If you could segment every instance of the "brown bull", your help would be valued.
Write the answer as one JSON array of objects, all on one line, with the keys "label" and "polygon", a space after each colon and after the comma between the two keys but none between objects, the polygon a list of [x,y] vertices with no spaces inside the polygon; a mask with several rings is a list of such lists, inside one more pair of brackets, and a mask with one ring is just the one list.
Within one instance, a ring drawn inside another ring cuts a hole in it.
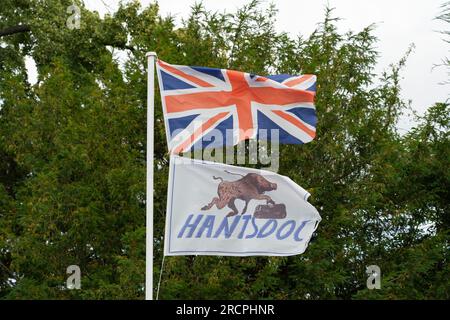
[{"label": "brown bull", "polygon": [[261,175],[254,173],[250,173],[235,181],[225,181],[220,177],[212,177],[215,179],[220,179],[221,181],[218,186],[218,197],[214,197],[209,204],[201,208],[203,210],[208,210],[215,205],[219,210],[227,206],[233,210],[228,213],[227,217],[233,216],[239,213],[235,204],[235,200],[238,199],[245,201],[245,206],[241,214],[245,213],[247,209],[249,201],[253,199],[258,200],[266,200],[268,205],[269,203],[274,204],[274,202],[270,196],[262,194],[265,192],[278,189],[276,183],[271,183]]}]

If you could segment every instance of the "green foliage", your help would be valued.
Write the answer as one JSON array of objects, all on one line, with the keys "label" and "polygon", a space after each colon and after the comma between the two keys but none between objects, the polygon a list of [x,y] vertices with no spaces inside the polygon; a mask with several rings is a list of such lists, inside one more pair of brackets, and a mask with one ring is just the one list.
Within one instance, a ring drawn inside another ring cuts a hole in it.
[{"label": "green foliage", "polygon": [[[138,1],[122,4],[116,13],[103,17],[82,7],[81,29],[66,28],[66,9],[73,1],[6,1],[0,3],[0,30],[19,24],[29,25],[32,31],[0,37],[0,299],[143,299],[145,259],[145,177],[146,51],[156,51],[160,58],[171,63],[231,68],[257,73],[315,73],[318,77],[317,109],[319,120],[316,140],[306,145],[286,145],[281,148],[280,173],[289,177],[312,192],[312,202],[319,210],[323,219],[306,252],[294,257],[166,257],[160,292],[160,299],[433,299],[449,299],[449,130],[449,104],[440,102],[433,106],[415,128],[402,137],[396,132],[396,124],[405,104],[400,97],[399,78],[407,55],[378,78],[373,72],[378,56],[372,25],[360,31],[340,34],[332,10],[327,10],[323,21],[309,37],[294,39],[275,30],[276,8],[253,1],[233,14],[208,12],[202,5],[193,5],[190,16],[177,28],[173,18],[159,16],[157,3],[141,9]],[[168,167],[168,158],[160,100],[156,93],[155,158],[155,280],[159,277],[162,254]],[[382,290],[366,290],[365,267],[373,264],[380,265],[382,272]],[[65,290],[66,268],[72,264],[80,265],[82,273],[82,290]],[[37,63],[38,83],[28,83],[25,59],[28,55]]]}]

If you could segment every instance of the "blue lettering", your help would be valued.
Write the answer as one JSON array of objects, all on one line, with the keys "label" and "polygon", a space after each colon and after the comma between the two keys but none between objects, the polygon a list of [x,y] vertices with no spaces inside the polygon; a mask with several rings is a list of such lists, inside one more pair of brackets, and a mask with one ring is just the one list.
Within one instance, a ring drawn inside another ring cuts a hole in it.
[{"label": "blue lettering", "polygon": [[307,223],[311,221],[312,220],[306,220],[304,221],[303,221],[296,231],[294,235],[294,240],[299,242],[303,240],[303,238],[299,238],[299,234]]},{"label": "blue lettering", "polygon": [[189,215],[185,223],[181,229],[177,237],[180,238],[182,238],[186,229],[188,228],[190,229],[186,237],[189,238],[191,238],[197,226],[203,217],[203,215],[201,214],[197,216],[196,220],[192,223],[191,222],[192,218],[194,215],[192,214],[190,215]]},{"label": "blue lettering", "polygon": [[196,238],[200,238],[205,230],[207,230],[206,237],[209,238],[211,237],[214,225],[215,217],[214,215],[207,215],[205,219],[196,236]]},{"label": "blue lettering", "polygon": [[224,218],[221,223],[214,236],[214,238],[218,238],[218,237],[224,229],[224,234],[226,239],[230,238],[231,235],[234,231],[240,219],[240,218],[239,214],[237,217],[236,215],[232,223],[231,228],[228,223],[228,218]]},{"label": "blue lettering", "polygon": [[[257,238],[262,238],[267,237],[274,232],[278,224],[276,220],[274,219],[270,219],[263,225],[259,232],[257,236]],[[273,225],[271,229],[266,233],[264,235],[264,231],[268,228],[271,223]]]},{"label": "blue lettering", "polygon": [[242,239],[247,226],[252,216],[250,215],[244,215],[243,217],[242,215],[242,220],[244,220],[244,223],[240,233],[239,232],[238,238],[241,239]]},{"label": "blue lettering", "polygon": [[251,234],[246,236],[246,239],[254,238],[257,234],[258,232],[258,227],[255,222],[256,220],[253,216],[252,218],[252,223],[254,230],[255,231]]},{"label": "blue lettering", "polygon": [[[295,228],[296,223],[295,222],[294,220],[290,220],[286,222],[277,230],[276,236],[278,240],[282,240],[285,239],[291,235]],[[281,235],[281,234],[287,225],[290,225],[290,227],[288,231],[283,235]]]}]

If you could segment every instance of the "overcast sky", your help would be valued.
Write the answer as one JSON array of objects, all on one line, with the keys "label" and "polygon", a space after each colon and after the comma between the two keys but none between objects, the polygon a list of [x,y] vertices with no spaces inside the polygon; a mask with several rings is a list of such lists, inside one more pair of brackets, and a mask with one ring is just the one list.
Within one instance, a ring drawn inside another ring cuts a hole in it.
[{"label": "overcast sky", "polygon": [[[443,58],[450,55],[449,51],[450,45],[445,43],[439,31],[448,30],[450,26],[434,19],[441,11],[440,7],[444,0],[378,0],[374,1],[362,0],[273,0],[279,12],[277,18],[276,24],[278,31],[285,31],[294,36],[301,34],[306,37],[317,27],[317,23],[322,22],[324,15],[324,9],[327,4],[335,8],[335,16],[342,18],[338,25],[341,32],[349,30],[358,31],[372,23],[378,24],[374,34],[379,38],[377,48],[380,54],[379,62],[376,71],[379,73],[388,67],[390,63],[399,61],[412,42],[416,48],[408,60],[403,74],[402,87],[402,94],[405,99],[411,99],[413,108],[421,114],[431,105],[438,101],[445,101],[449,96],[450,85],[440,85],[448,79],[447,70],[442,67],[433,68],[434,65],[440,64]],[[194,0],[159,0],[162,15],[173,14],[179,24],[183,18],[187,17]],[[224,11],[233,12],[250,0],[203,0],[205,7],[213,11]],[[120,0],[84,0],[86,7],[97,11],[102,15],[115,10]],[[404,116],[398,128],[409,129],[413,122]],[[147,6],[152,0],[141,0],[142,6]],[[265,1],[262,5],[267,5],[270,1]]]}]

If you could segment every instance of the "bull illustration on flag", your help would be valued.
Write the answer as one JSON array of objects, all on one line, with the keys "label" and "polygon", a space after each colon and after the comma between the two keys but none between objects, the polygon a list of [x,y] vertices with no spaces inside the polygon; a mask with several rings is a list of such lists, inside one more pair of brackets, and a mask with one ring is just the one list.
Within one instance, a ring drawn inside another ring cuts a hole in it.
[{"label": "bull illustration on flag", "polygon": [[170,161],[168,188],[165,241],[165,255],[205,255],[250,256],[262,255],[277,256],[286,256],[304,253],[314,232],[321,219],[319,212],[307,201],[310,194],[287,177],[266,171],[186,158],[172,155]]},{"label": "bull illustration on flag", "polygon": [[[202,67],[174,65],[158,60],[156,64],[163,108],[168,146],[171,152],[178,153],[205,147],[218,147],[224,145],[235,145],[244,140],[249,139],[272,140],[272,130],[277,129],[277,136],[280,144],[301,144],[309,142],[315,138],[317,120],[314,102],[316,87],[316,75],[293,76],[284,74],[269,76],[262,76],[231,70]],[[218,140],[213,137],[219,131],[224,139]]]}]

